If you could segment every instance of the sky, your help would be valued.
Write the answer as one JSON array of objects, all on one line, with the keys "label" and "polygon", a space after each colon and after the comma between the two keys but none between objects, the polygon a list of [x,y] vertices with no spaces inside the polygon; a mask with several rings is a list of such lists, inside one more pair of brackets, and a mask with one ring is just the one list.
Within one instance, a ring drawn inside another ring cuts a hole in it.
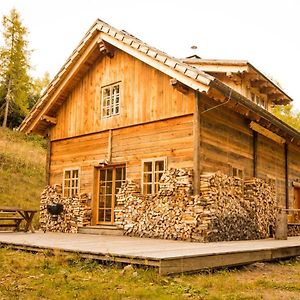
[{"label": "sky", "polygon": [[[238,59],[247,60],[262,72],[278,81],[288,95],[293,98],[295,108],[300,109],[300,77],[298,71],[300,67],[300,61],[298,57],[300,53],[300,0],[294,0],[187,0],[49,0],[0,0],[0,16],[7,15],[14,6],[21,15],[22,22],[29,30],[28,40],[33,51],[31,58],[31,62],[34,67],[33,76],[42,76],[47,70],[53,78],[97,18],[98,18],[118,29],[123,29],[150,45],[178,58],[182,58],[194,54],[207,59]],[[197,46],[197,50],[190,49],[193,45]]]}]

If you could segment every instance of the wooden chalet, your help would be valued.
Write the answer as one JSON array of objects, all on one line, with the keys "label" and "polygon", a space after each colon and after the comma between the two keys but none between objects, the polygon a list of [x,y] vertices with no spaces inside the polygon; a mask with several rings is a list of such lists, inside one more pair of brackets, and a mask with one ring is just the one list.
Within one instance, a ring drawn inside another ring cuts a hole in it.
[{"label": "wooden chalet", "polygon": [[184,59],[177,59],[148,45],[125,31],[118,30],[97,19],[19,128],[24,133],[35,133],[49,137],[47,171],[49,185],[62,184],[64,197],[86,192],[92,197],[93,224],[114,224],[115,195],[126,178],[138,181],[144,194],[154,194],[158,189],[159,179],[165,170],[171,168],[192,168],[194,176],[193,190],[195,194],[199,193],[199,177],[201,173],[218,171],[240,177],[258,177],[274,183],[280,204],[288,208],[300,208],[300,133],[274,116],[269,109],[274,105],[284,105],[293,101],[286,93],[249,63],[244,61],[207,60],[194,56]]}]

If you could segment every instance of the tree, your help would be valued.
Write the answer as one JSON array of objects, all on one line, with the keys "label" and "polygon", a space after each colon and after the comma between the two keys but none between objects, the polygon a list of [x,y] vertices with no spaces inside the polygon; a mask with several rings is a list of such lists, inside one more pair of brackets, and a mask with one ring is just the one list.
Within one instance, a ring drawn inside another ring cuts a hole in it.
[{"label": "tree", "polygon": [[3,21],[2,19],[4,44],[0,49],[0,61],[1,65],[0,74],[0,117],[3,127],[14,127],[19,125],[28,112],[28,98],[31,87],[31,79],[28,73],[31,68],[29,64],[30,51],[28,49],[28,42],[26,39],[28,32],[27,28],[22,25],[19,13],[14,8],[10,12],[9,16],[3,16]]},{"label": "tree", "polygon": [[30,110],[35,104],[39,98],[40,98],[44,91],[47,86],[49,85],[50,81],[50,76],[48,72],[45,72],[45,73],[42,78],[37,78],[33,79],[33,82],[30,94],[28,100],[28,104]]},{"label": "tree", "polygon": [[297,130],[300,131],[300,112],[294,110],[292,104],[287,104],[289,105],[278,105],[273,108],[272,109],[272,113],[277,117]]}]

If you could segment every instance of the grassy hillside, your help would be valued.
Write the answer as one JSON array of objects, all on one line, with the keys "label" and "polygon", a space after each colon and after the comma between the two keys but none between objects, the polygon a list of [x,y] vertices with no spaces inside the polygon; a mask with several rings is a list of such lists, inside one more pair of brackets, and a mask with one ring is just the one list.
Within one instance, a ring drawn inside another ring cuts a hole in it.
[{"label": "grassy hillside", "polygon": [[25,208],[39,208],[39,202],[40,194],[45,185],[45,172],[46,146],[45,142],[42,138],[35,136],[26,136],[22,133],[6,129],[0,128],[0,206],[17,206]]}]

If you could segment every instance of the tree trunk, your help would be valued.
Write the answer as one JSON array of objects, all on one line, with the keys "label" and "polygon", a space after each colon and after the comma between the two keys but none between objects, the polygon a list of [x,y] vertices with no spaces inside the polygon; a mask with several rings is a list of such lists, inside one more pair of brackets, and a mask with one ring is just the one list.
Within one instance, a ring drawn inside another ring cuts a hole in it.
[{"label": "tree trunk", "polygon": [[11,78],[10,76],[8,84],[8,88],[7,93],[5,97],[6,104],[5,105],[4,117],[3,120],[2,127],[5,128],[7,127],[7,123],[9,108],[10,101],[11,87]]}]

